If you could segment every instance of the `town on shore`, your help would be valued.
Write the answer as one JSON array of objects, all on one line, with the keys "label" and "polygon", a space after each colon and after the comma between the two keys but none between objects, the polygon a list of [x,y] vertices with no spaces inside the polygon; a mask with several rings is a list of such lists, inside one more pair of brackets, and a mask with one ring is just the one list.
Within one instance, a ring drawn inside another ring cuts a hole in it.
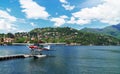
[{"label": "town on shore", "polygon": [[30,43],[61,43],[69,45],[120,45],[120,39],[107,35],[102,34],[98,34],[86,32],[83,32],[79,30],[73,28],[67,27],[59,27],[55,28],[49,27],[45,27],[47,28],[36,28],[32,30],[29,32],[19,32],[12,34],[14,33],[6,33],[8,34],[1,33],[0,36],[0,45],[11,45],[16,43],[16,44],[18,43],[20,44],[25,43],[23,44]]}]

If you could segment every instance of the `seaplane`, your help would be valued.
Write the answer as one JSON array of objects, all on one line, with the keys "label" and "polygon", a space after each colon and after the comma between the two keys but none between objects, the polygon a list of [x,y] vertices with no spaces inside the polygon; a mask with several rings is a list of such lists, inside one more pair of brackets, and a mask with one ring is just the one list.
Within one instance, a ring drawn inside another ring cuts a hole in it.
[{"label": "seaplane", "polygon": [[29,49],[31,50],[31,55],[35,58],[37,58],[46,57],[47,55],[42,54],[42,51],[50,51],[50,45],[44,44],[32,44],[34,45],[29,45]]}]

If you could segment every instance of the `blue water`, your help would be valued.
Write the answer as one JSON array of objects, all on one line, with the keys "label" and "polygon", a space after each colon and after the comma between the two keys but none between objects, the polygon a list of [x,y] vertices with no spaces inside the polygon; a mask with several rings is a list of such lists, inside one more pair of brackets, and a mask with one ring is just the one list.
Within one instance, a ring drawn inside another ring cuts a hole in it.
[{"label": "blue water", "polygon": [[[58,46],[53,46],[50,48],[56,51],[43,52],[45,55],[46,53],[50,55],[49,57],[37,59],[30,58],[20,59],[15,59],[3,61],[0,61],[0,74],[120,74],[120,46],[70,46],[56,45]],[[19,54],[27,54],[29,53],[29,49],[25,46],[0,46],[0,56],[8,55]]]}]

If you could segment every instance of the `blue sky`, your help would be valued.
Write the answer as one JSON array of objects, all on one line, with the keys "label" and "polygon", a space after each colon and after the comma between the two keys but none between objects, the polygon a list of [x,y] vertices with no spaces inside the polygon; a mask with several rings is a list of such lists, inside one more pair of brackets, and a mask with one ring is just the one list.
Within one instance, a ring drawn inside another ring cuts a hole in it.
[{"label": "blue sky", "polygon": [[78,29],[81,29],[86,27],[91,28],[103,28],[107,26],[114,25],[120,23],[120,8],[119,10],[120,1],[116,0],[0,0],[0,33],[4,33],[13,32],[11,33],[20,32],[27,32],[35,28],[50,27],[66,27],[66,26]]}]

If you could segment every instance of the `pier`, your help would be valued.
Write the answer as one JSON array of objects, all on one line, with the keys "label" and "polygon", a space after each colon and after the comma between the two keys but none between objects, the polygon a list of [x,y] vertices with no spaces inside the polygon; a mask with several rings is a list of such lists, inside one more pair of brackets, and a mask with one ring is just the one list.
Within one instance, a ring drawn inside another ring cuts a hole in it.
[{"label": "pier", "polygon": [[32,57],[31,55],[25,54],[17,54],[15,55],[10,55],[4,56],[0,56],[0,61],[13,59],[21,58],[25,58]]}]

